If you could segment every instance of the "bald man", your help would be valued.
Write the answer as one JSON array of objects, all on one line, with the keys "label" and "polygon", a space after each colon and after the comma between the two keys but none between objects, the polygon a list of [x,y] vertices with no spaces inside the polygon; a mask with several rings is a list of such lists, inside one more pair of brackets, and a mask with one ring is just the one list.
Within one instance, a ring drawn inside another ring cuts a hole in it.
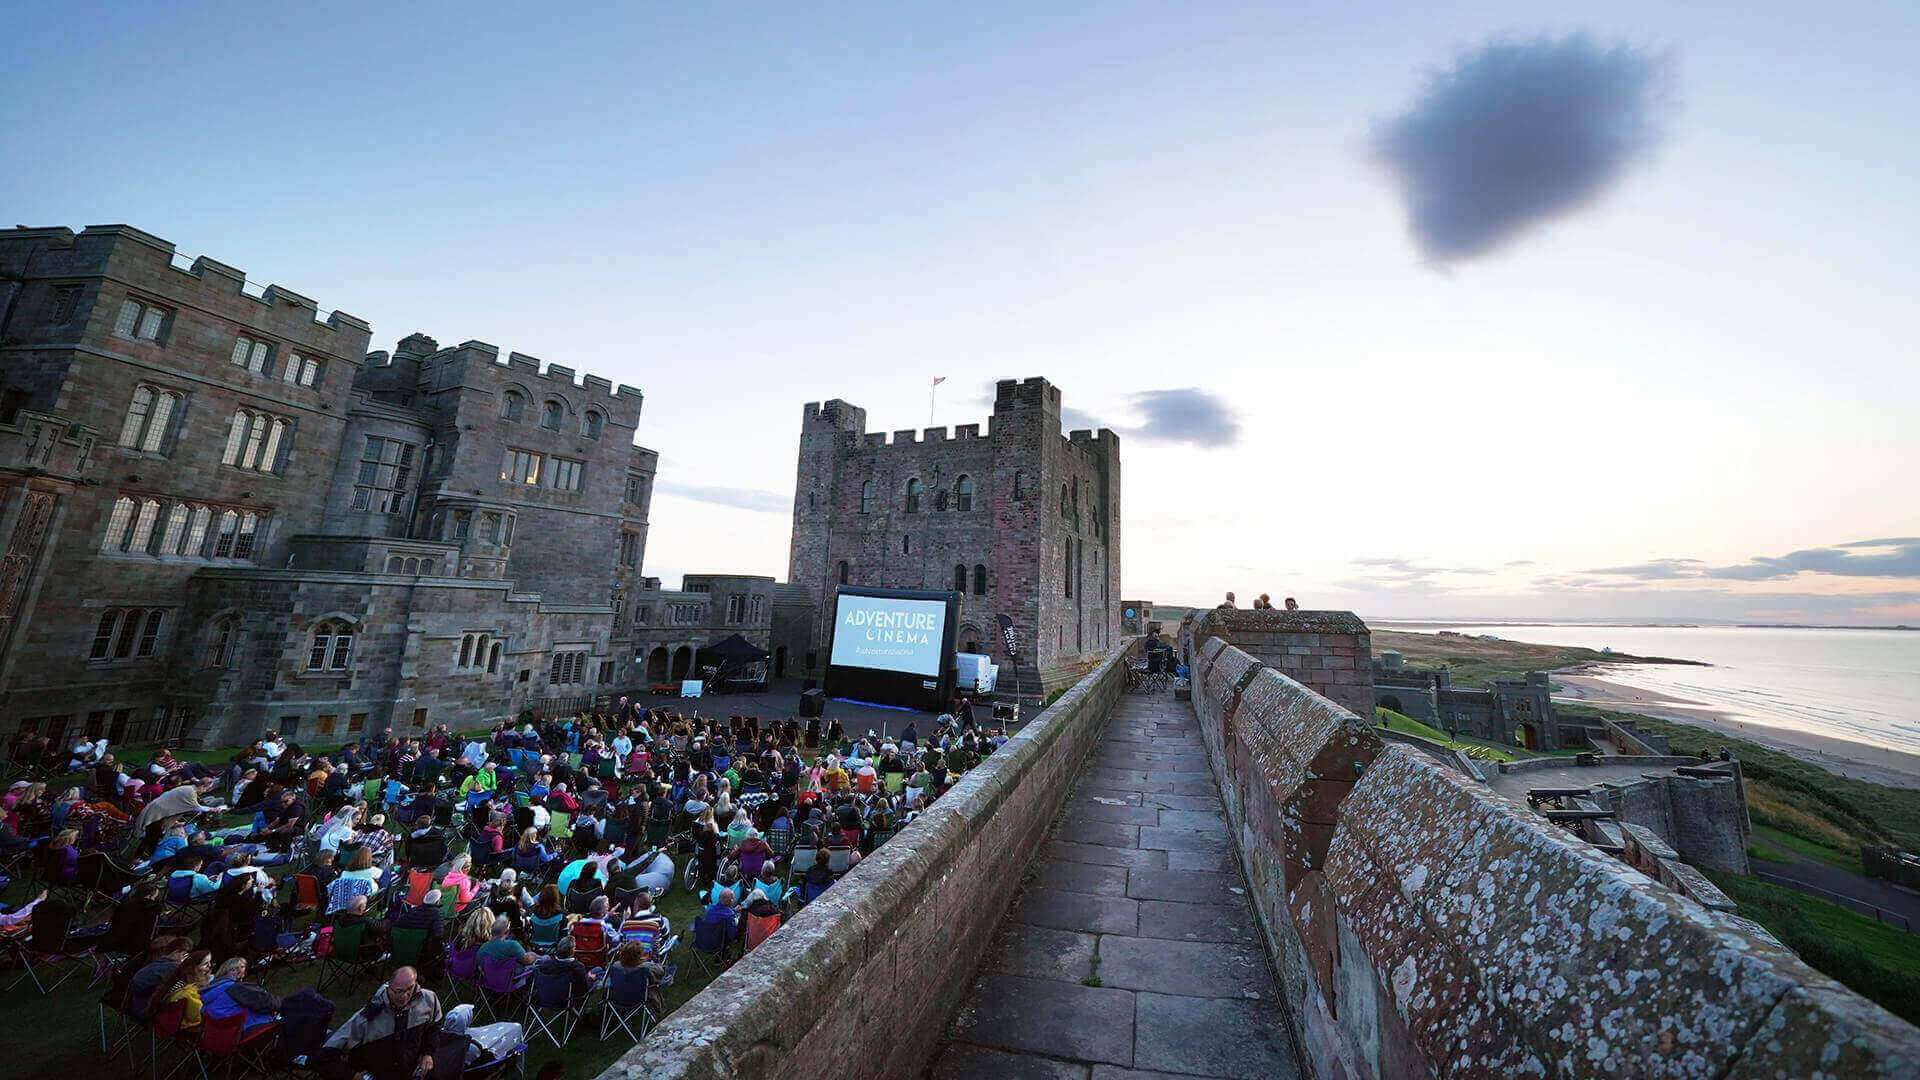
[{"label": "bald man", "polygon": [[397,969],[387,983],[375,992],[371,1000],[328,1038],[326,1046],[343,1054],[349,1067],[368,1070],[376,1080],[410,1080],[418,1070],[433,1068],[429,1052],[436,1044],[443,1013],[436,993],[419,985],[417,970],[404,966]]}]

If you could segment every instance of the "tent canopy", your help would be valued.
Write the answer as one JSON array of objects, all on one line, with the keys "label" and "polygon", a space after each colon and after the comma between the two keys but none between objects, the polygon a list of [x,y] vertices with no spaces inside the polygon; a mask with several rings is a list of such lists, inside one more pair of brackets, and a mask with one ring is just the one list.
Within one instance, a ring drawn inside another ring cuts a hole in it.
[{"label": "tent canopy", "polygon": [[737,633],[703,647],[699,651],[699,660],[704,663],[720,664],[747,663],[766,660],[770,655],[767,651],[754,645]]}]

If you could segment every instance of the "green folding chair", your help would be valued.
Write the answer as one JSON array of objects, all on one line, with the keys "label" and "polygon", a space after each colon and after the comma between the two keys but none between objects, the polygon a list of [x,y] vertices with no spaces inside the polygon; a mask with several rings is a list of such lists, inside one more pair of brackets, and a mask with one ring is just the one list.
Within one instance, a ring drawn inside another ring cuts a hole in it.
[{"label": "green folding chair", "polygon": [[391,948],[390,963],[395,966],[420,966],[421,961],[429,934],[429,930],[417,928],[395,928],[390,930]]},{"label": "green folding chair", "polygon": [[550,822],[548,830],[549,839],[557,841],[570,840],[573,834],[571,828],[572,817],[568,812],[555,811],[550,813]]},{"label": "green folding chair", "polygon": [[377,779],[368,779],[362,786],[362,798],[368,803],[370,808],[377,808],[382,805],[384,792],[384,781]]},{"label": "green folding chair", "polygon": [[898,794],[905,786],[905,775],[901,773],[887,773],[885,780],[887,793],[891,795]]},{"label": "green folding chair", "polygon": [[459,888],[442,885],[442,899],[443,915],[450,922],[456,917],[459,907]]}]

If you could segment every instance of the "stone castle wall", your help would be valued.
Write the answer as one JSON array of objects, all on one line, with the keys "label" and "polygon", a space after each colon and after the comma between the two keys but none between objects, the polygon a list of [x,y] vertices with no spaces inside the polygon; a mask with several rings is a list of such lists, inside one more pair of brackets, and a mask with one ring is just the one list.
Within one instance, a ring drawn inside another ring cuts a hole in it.
[{"label": "stone castle wall", "polygon": [[649,1038],[601,1074],[605,1080],[681,1080],[782,1078],[880,1080],[921,1075],[953,1009],[957,1007],[1021,876],[1006,869],[1024,866],[1041,844],[1085,757],[1100,736],[1123,684],[1125,670],[1118,649],[900,832],[782,928],[662,1021]]},{"label": "stone castle wall", "polygon": [[1897,1077],[1920,1070],[1920,1031],[1820,974],[1750,924],[1695,903],[1404,746],[1384,746],[1365,721],[1216,636],[1194,646],[1193,699],[1265,934],[1315,1074],[1329,1080],[1483,1076],[1646,1077]]}]

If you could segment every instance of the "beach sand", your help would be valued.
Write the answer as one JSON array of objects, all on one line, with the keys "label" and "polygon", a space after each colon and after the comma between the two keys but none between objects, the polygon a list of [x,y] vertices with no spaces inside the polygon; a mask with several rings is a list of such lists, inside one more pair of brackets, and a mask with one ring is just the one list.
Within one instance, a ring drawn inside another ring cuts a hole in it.
[{"label": "beach sand", "polygon": [[1767,724],[1718,706],[1680,698],[1595,675],[1556,671],[1551,679],[1565,689],[1554,700],[1640,714],[1706,728],[1786,753],[1839,775],[1900,788],[1920,789],[1920,755],[1912,754],[1792,728]]}]

